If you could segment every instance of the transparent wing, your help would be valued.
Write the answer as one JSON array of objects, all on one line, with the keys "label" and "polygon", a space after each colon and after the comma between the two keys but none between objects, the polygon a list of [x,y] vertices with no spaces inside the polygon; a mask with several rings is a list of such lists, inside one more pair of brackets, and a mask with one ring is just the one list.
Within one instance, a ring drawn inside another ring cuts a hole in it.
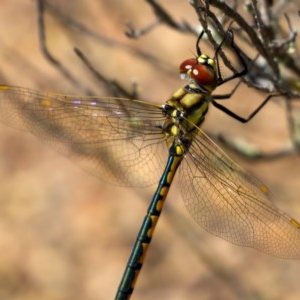
[{"label": "transparent wing", "polygon": [[232,243],[257,249],[268,254],[284,258],[300,258],[300,224],[277,208],[271,200],[266,187],[247,173],[230,159],[227,155],[199,129],[198,133],[180,167],[183,199],[189,212],[197,223],[206,230]]},{"label": "transparent wing", "polygon": [[164,135],[161,129],[164,118],[160,107],[140,101],[127,99],[103,97],[83,97],[59,95],[40,92],[24,88],[7,86],[0,86],[0,120],[5,123],[16,128],[29,131],[38,136],[57,150],[70,157],[88,171],[109,182],[121,185],[144,186],[152,184],[158,181],[168,157],[168,152],[164,140]]}]

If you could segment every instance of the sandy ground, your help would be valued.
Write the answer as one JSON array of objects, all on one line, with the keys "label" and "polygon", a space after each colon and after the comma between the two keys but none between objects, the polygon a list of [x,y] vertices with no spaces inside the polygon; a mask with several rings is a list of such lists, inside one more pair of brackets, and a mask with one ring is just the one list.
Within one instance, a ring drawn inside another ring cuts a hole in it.
[{"label": "sandy ground", "polygon": [[[65,299],[113,299],[134,239],[154,188],[142,189],[121,188],[109,185],[78,168],[76,164],[50,149],[32,135],[0,125],[0,300]],[[299,299],[300,289],[299,281],[300,261],[283,260],[267,256],[254,250],[234,246],[205,232],[195,224],[186,211],[181,200],[179,185],[175,183],[160,221],[132,299]],[[107,95],[107,91],[98,83],[74,54],[73,47],[79,47],[89,58],[95,67],[103,72],[109,78],[118,79],[128,90],[134,81],[138,82],[141,98],[161,104],[177,88],[182,84],[178,78],[177,67],[180,62],[194,52],[195,37],[178,33],[163,25],[139,40],[128,40],[124,34],[126,22],[130,21],[138,27],[143,27],[153,20],[151,10],[144,1],[85,1],[77,0],[68,2],[54,1],[64,13],[97,33],[102,39],[96,40],[71,28],[49,14],[45,15],[49,48],[80,82],[93,89],[97,95]],[[1,81],[7,84],[70,94],[82,93],[82,89],[65,79],[41,54],[38,42],[36,5],[34,1],[2,1],[0,12],[0,39]],[[242,125],[212,108],[204,129],[213,133],[221,133],[232,138],[240,137],[266,151],[276,150],[289,143],[285,110],[271,102],[266,109],[247,125]],[[235,160],[264,182],[270,189],[278,206],[300,220],[300,160],[296,155],[272,161],[251,162],[235,155]],[[252,111],[264,96],[242,88],[230,107],[245,116]],[[173,1],[171,11],[178,20],[184,19],[196,24],[196,17],[186,1]],[[159,59],[157,63],[143,56],[143,52]]]}]

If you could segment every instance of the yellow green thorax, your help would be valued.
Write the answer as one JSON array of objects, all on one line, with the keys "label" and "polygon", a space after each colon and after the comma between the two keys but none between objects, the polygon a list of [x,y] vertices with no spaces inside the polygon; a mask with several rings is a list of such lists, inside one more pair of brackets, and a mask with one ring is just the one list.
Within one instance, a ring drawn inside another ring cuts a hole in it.
[{"label": "yellow green thorax", "polygon": [[186,90],[186,88],[181,88],[176,91],[173,95],[166,103],[175,108],[179,111],[183,113],[184,117],[189,121],[189,126],[188,126],[191,130],[195,127],[193,125],[200,127],[204,120],[206,114],[208,110],[210,93],[205,94],[203,93],[191,93]]},{"label": "yellow green thorax", "polygon": [[165,104],[171,109],[168,114],[163,127],[166,137],[167,145],[172,155],[181,156],[187,152],[189,146],[193,139],[195,129],[200,126],[203,122],[208,109],[209,102],[208,98],[210,94],[188,92],[186,88],[179,88]]}]

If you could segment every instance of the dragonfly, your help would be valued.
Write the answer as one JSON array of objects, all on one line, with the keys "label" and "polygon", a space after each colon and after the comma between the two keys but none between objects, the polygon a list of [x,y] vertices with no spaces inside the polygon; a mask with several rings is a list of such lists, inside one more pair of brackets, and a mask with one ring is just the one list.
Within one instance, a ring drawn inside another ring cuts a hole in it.
[{"label": "dragonfly", "polygon": [[[216,49],[213,58],[201,52],[199,45],[204,33],[199,34],[196,44],[197,55],[182,62],[179,67],[181,77],[187,80],[187,84],[176,91],[164,104],[160,105],[138,100],[110,97],[72,96],[42,92],[25,88],[7,85],[0,85],[0,120],[6,124],[24,130],[29,131],[60,152],[68,156],[88,171],[108,182],[125,186],[147,186],[159,182],[137,237],[114,299],[129,299],[133,291],[166,198],[178,169],[181,185],[182,197],[188,212],[198,225],[211,233],[237,245],[254,248],[267,254],[283,258],[300,258],[300,223],[276,207],[266,186],[248,173],[226,155],[201,129],[210,104],[211,104],[242,123],[246,123],[254,117],[268,101],[270,96],[246,118],[241,117],[220,104],[217,100],[230,98],[234,92],[223,95],[213,95],[214,90],[219,86],[248,73],[247,66],[234,40],[233,32],[228,30],[225,37]],[[219,54],[226,39],[241,63],[243,69],[226,78],[222,77],[219,65]]]}]

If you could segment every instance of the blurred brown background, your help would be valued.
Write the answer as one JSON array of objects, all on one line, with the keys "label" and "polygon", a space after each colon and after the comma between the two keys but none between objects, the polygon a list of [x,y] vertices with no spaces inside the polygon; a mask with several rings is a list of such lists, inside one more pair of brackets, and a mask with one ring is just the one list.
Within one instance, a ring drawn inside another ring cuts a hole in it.
[{"label": "blurred brown background", "polygon": [[[73,162],[53,151],[29,134],[0,125],[0,299],[16,300],[39,299],[113,299],[134,240],[154,189],[134,189],[111,186],[84,172]],[[283,260],[267,256],[254,250],[234,246],[205,232],[195,224],[186,211],[180,196],[179,186],[175,183],[158,226],[132,299],[299,299],[300,289],[299,281],[300,261]],[[195,53],[195,36],[179,33],[163,25],[138,40],[129,40],[124,33],[128,21],[141,28],[155,19],[151,10],[144,0],[110,1],[77,0],[72,1],[50,1],[64,14],[83,24],[103,39],[97,41],[46,12],[47,45],[52,52],[81,82],[94,90],[97,95],[106,95],[107,91],[99,84],[73,52],[73,46],[81,49],[97,69],[130,89],[133,82],[137,81],[141,98],[161,104],[181,85],[177,72],[179,62]],[[82,90],[67,80],[44,58],[39,49],[36,5],[35,1],[10,1],[0,0],[0,78],[2,83],[69,94],[81,94]],[[277,150],[290,142],[284,109],[271,102],[253,121],[246,125],[242,125],[212,107],[204,129],[213,133],[221,133],[231,137],[241,137],[265,151]],[[295,155],[273,161],[251,162],[232,154],[235,160],[264,182],[270,189],[278,206],[300,220],[300,159]],[[242,88],[228,106],[240,114],[247,116],[265,96]],[[187,1],[174,0],[170,6],[168,1],[160,1],[178,21],[185,19],[192,24],[197,24],[197,17]],[[157,61],[143,57],[144,53],[156,57]]]}]

